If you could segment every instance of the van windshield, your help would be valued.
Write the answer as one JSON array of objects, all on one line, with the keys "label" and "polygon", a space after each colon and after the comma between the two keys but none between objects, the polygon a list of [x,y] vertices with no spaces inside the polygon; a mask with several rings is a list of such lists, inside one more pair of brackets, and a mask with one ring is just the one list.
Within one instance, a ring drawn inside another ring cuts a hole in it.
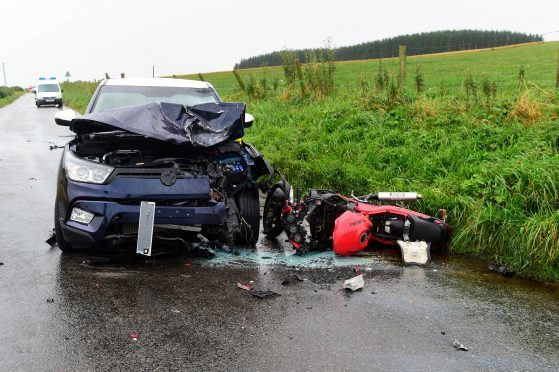
[{"label": "van windshield", "polygon": [[59,85],[57,84],[42,84],[38,85],[38,92],[42,93],[43,92],[59,92]]},{"label": "van windshield", "polygon": [[95,104],[91,112],[101,112],[120,107],[143,104],[154,102],[160,102],[173,103],[191,106],[204,103],[215,103],[219,101],[213,89],[209,88],[168,87],[140,86],[102,86],[99,91]]}]

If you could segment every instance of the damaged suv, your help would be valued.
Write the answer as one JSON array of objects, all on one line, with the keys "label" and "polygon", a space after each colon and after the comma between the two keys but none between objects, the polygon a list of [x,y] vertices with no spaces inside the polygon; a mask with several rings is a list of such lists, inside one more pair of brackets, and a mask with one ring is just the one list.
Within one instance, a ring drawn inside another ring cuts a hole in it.
[{"label": "damaged suv", "polygon": [[258,240],[260,207],[258,188],[265,190],[274,170],[256,149],[242,141],[244,129],[252,125],[253,117],[245,113],[245,105],[241,103],[224,103],[211,85],[205,82],[176,79],[128,79],[108,79],[100,83],[82,117],[76,117],[73,111],[61,111],[55,115],[56,124],[68,126],[77,136],[65,146],[59,167],[54,215],[55,233],[60,249],[66,251],[137,240],[141,206],[146,202],[155,203],[150,230],[154,239],[175,240],[186,234],[201,234],[205,237],[218,239],[230,244],[237,242],[253,244]]}]

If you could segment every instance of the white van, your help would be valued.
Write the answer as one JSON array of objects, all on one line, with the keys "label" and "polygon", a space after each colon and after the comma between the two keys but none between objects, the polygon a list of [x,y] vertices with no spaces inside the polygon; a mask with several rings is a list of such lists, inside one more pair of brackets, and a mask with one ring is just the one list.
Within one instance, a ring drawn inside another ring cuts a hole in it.
[{"label": "white van", "polygon": [[35,102],[37,107],[44,105],[56,105],[59,107],[63,107],[62,95],[62,91],[59,83],[56,78],[52,77],[48,79],[40,77],[34,91],[35,95]]}]

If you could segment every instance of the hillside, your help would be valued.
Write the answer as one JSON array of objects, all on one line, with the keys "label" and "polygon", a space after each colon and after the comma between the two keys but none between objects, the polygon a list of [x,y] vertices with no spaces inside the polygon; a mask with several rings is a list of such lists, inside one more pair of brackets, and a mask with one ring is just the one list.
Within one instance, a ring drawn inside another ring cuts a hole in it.
[{"label": "hillside", "polygon": [[[449,92],[460,92],[468,69],[476,76],[480,76],[485,73],[497,83],[499,92],[512,92],[516,87],[517,76],[520,68],[524,67],[526,78],[544,89],[554,87],[559,45],[559,42],[544,42],[521,45],[517,45],[492,49],[484,49],[460,52],[413,56],[407,58],[408,70],[407,88],[414,88],[413,71],[418,62],[425,77],[425,84],[427,91],[438,92],[442,86]],[[335,80],[336,86],[345,88],[357,86],[360,77],[371,80],[378,69],[379,61],[391,72],[396,74],[398,70],[398,58],[336,62],[336,71]],[[203,78],[211,83],[225,96],[236,93],[240,90],[235,78],[231,71],[203,73]],[[239,70],[239,74],[246,80],[251,75],[258,79],[266,78],[270,83],[276,79],[283,80],[283,71],[281,67],[260,68]],[[199,80],[198,74],[185,74],[176,77]]]},{"label": "hillside", "polygon": [[[543,42],[542,36],[506,31],[460,30],[444,30],[439,31],[409,34],[353,45],[335,48],[333,52],[334,60],[343,61],[394,57],[398,55],[399,46],[403,45],[407,46],[407,55],[416,55],[497,47],[532,42]],[[282,50],[243,59],[234,67],[237,69],[252,68],[266,66],[277,66],[282,65]],[[322,49],[303,49],[292,51],[302,63],[308,62],[309,55],[321,53]]]}]

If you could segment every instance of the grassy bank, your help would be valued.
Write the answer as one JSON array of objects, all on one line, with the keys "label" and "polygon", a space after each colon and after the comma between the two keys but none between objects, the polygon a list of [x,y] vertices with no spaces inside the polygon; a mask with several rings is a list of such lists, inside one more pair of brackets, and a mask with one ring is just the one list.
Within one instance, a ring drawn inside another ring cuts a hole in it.
[{"label": "grassy bank", "polygon": [[[399,94],[390,87],[375,84],[379,61],[336,63],[335,92],[330,96],[301,95],[299,89],[282,86],[260,99],[251,98],[239,91],[231,73],[204,74],[204,78],[212,82],[227,100],[248,101],[248,110],[256,117],[255,126],[247,131],[246,139],[253,144],[297,186],[331,188],[344,192],[395,191],[419,191],[425,198],[415,207],[431,214],[439,208],[447,208],[454,233],[450,251],[475,255],[504,263],[514,269],[542,278],[559,279],[559,121],[559,93],[553,88],[558,42],[489,51],[416,57],[422,61],[423,88],[418,94],[411,58],[406,88]],[[65,85],[65,102],[86,102],[94,87],[81,83]],[[241,72],[268,79],[281,73],[279,68]],[[396,61],[384,61],[383,66],[392,80]]]},{"label": "grassy bank", "polygon": [[12,87],[0,86],[0,108],[5,106],[11,103],[17,99],[19,97],[25,93],[25,92],[22,88],[18,87]]}]

